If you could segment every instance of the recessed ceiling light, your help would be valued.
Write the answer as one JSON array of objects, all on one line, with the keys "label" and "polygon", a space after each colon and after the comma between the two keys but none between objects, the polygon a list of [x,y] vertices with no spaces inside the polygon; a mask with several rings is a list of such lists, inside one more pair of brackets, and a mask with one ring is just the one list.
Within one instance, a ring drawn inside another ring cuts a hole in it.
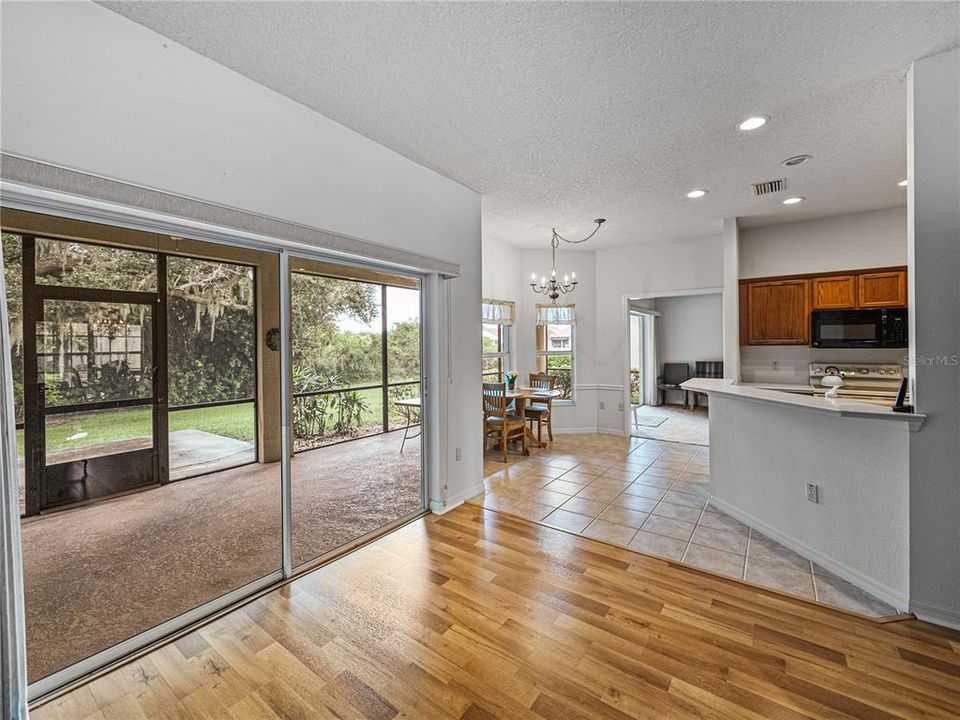
[{"label": "recessed ceiling light", "polygon": [[792,205],[800,203],[805,200],[805,196],[798,196],[789,198],[783,200],[783,204],[788,205]]},{"label": "recessed ceiling light", "polygon": [[903,180],[898,183],[898,186],[902,187],[906,187],[908,184],[908,180]]},{"label": "recessed ceiling light", "polygon": [[704,197],[709,191],[702,189],[696,189],[687,193],[686,197],[688,198],[695,199]]},{"label": "recessed ceiling light", "polygon": [[799,165],[807,161],[812,159],[812,155],[806,154],[801,154],[788,158],[780,163],[782,165],[787,167],[791,167]]},{"label": "recessed ceiling light", "polygon": [[765,125],[770,118],[765,115],[755,115],[744,120],[738,125],[738,129],[742,131],[750,131],[755,130]]}]

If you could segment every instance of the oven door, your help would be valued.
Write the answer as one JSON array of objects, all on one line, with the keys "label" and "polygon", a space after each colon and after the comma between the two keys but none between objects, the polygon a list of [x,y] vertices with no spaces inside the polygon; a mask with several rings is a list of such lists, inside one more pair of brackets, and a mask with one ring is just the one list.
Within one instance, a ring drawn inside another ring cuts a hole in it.
[{"label": "oven door", "polygon": [[820,310],[812,312],[811,346],[825,348],[881,347],[882,342],[882,310]]}]

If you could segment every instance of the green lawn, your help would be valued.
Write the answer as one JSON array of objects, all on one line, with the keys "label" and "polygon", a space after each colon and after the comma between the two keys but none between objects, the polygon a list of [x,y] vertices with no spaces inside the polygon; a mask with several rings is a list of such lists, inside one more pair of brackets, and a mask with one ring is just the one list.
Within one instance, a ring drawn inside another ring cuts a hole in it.
[{"label": "green lawn", "polygon": [[[82,446],[137,437],[149,437],[152,432],[152,414],[150,408],[126,408],[96,413],[56,416],[50,416],[46,430],[48,451],[78,445]],[[253,403],[238,404],[169,412],[169,428],[171,432],[188,429],[195,429],[233,438],[250,441],[254,439],[255,417]],[[23,429],[17,431],[18,453],[24,453]],[[88,433],[84,438],[71,441],[66,439],[80,431]]]}]

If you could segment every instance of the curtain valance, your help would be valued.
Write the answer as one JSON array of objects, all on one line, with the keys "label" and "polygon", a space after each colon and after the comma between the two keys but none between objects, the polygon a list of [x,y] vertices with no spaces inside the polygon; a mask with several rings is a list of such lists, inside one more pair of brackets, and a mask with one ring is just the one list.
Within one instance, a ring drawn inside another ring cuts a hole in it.
[{"label": "curtain valance", "polygon": [[576,325],[575,310],[575,305],[538,304],[536,307],[537,313],[537,326],[551,324],[572,325]]},{"label": "curtain valance", "polygon": [[482,304],[482,322],[492,324],[513,326],[515,318],[515,303],[511,301],[505,301],[490,299],[483,299]]}]

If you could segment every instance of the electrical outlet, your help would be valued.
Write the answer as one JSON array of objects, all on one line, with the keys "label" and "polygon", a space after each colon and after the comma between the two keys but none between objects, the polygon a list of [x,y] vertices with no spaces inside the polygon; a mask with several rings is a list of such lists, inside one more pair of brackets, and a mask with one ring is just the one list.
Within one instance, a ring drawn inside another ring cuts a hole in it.
[{"label": "electrical outlet", "polygon": [[819,503],[819,485],[811,483],[806,483],[806,495],[809,502],[815,503]]},{"label": "electrical outlet", "polygon": [[605,410],[606,409],[606,405],[605,401],[600,401],[599,405],[599,409],[601,410]]},{"label": "electrical outlet", "polygon": [[455,456],[456,461],[459,462],[462,460],[462,452],[461,447],[456,447]]},{"label": "electrical outlet", "polygon": [[620,402],[619,404],[618,402],[618,411],[623,412],[624,408],[624,403]]},{"label": "electrical outlet", "polygon": [[773,371],[779,370],[779,361],[775,360],[771,361],[772,370],[775,370]]}]

